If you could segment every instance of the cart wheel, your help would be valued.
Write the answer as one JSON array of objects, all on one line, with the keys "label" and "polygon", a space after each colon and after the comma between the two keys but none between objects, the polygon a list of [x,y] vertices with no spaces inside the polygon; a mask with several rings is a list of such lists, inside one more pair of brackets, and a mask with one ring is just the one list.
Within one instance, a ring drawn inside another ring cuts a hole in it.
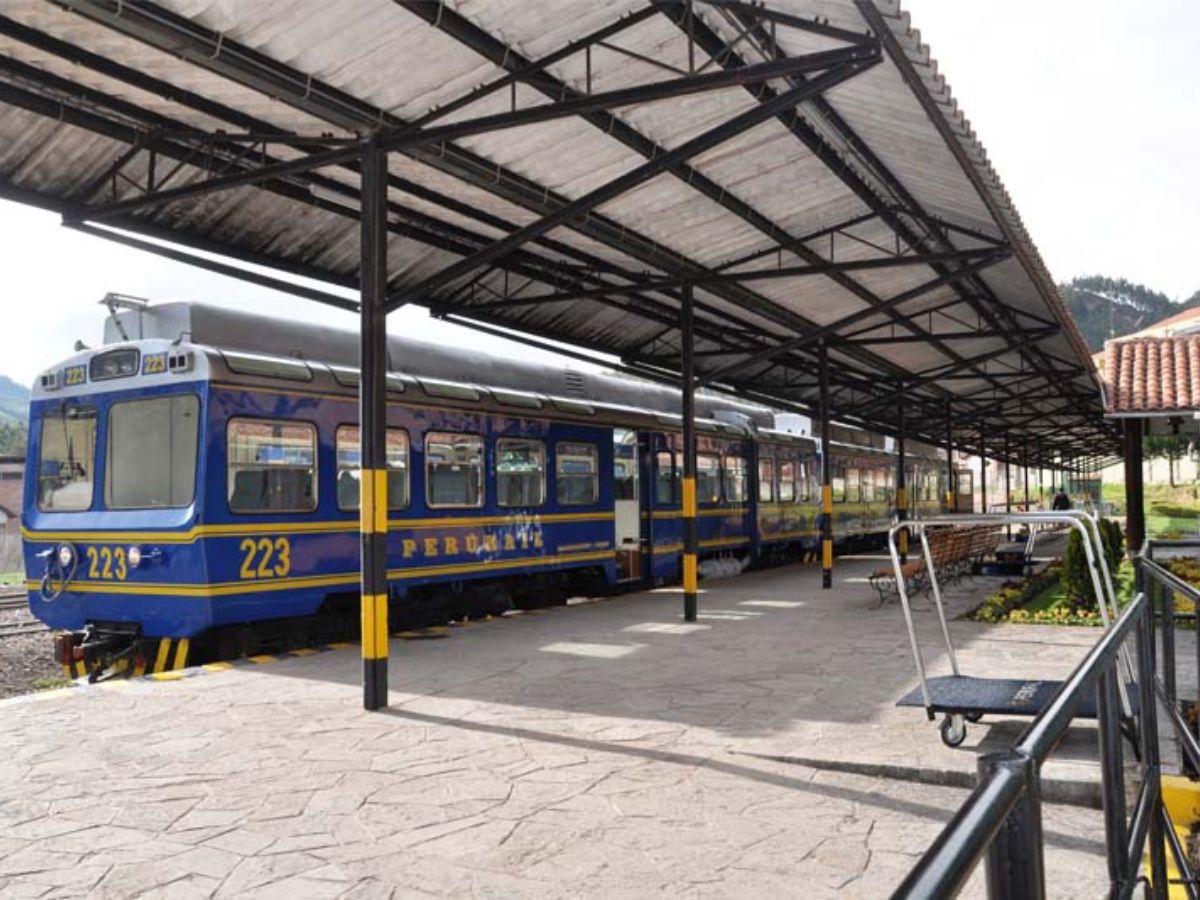
[{"label": "cart wheel", "polygon": [[980,712],[965,713],[965,720],[970,723],[978,723],[983,719],[984,713]]},{"label": "cart wheel", "polygon": [[947,715],[943,720],[940,727],[940,734],[943,742],[947,747],[955,748],[961,745],[965,739],[967,730],[963,715]]}]

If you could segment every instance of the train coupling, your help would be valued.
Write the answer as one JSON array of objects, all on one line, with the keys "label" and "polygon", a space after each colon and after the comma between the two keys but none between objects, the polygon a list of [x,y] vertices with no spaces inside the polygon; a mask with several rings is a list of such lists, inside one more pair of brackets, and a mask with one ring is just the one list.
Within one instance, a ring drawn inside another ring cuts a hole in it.
[{"label": "train coupling", "polygon": [[118,625],[99,629],[90,625],[82,631],[57,633],[54,639],[54,655],[68,677],[75,678],[87,676],[90,682],[99,681],[106,673],[115,674],[128,668],[130,659],[139,652],[141,641],[140,629],[136,626]]}]

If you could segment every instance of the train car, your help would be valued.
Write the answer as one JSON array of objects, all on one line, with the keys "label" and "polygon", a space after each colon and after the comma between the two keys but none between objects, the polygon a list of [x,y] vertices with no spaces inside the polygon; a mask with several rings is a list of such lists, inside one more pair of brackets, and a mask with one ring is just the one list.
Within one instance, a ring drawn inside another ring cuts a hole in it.
[{"label": "train car", "polygon": [[[108,321],[105,346],[79,353],[40,376],[31,406],[23,537],[31,611],[60,632],[55,651],[72,674],[160,671],[296,643],[354,637],[358,626],[358,452],[356,336],[190,303],[127,308]],[[677,392],[654,385],[391,339],[388,384],[388,565],[390,621],[413,625],[563,601],[570,596],[677,580],[680,576],[682,431]],[[741,566],[816,547],[818,454],[813,440],[773,430],[771,410],[704,393],[697,398],[699,535],[702,556],[736,558]],[[835,532],[842,541],[883,530],[890,521],[889,453],[840,442],[836,447]]]}]

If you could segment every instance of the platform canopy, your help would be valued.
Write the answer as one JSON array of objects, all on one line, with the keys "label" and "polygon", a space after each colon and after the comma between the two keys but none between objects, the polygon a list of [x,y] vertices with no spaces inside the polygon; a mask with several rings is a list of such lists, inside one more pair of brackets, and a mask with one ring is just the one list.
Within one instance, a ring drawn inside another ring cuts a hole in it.
[{"label": "platform canopy", "polygon": [[[956,445],[999,451],[1006,432],[1013,452],[1079,455],[1116,449],[1115,426],[1104,419],[1094,366],[1020,218],[917,32],[892,0],[772,0],[765,5],[719,0],[442,0],[261,0],[10,0],[0,7],[0,195],[60,211],[67,225],[130,242],[165,238],[182,260],[198,249],[351,288],[358,285],[363,144],[387,149],[387,308],[416,303],[452,320],[505,329],[620,358],[624,367],[653,378],[676,376],[681,367],[679,311],[685,291],[694,293],[696,371],[701,383],[805,411],[818,403],[818,360],[827,353],[833,415],[889,433],[899,428],[942,444],[950,418]],[[311,289],[308,297],[352,308],[352,301]]]}]

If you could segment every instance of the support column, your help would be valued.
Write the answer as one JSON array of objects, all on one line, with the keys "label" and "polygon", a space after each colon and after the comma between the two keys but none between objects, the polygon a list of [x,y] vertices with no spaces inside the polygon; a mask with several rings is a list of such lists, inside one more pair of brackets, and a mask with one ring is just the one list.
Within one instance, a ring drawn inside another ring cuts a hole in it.
[{"label": "support column", "polygon": [[371,142],[365,150],[362,161],[360,351],[359,421],[360,427],[361,646],[363,662],[364,709],[377,710],[386,707],[388,690],[388,653],[387,519],[388,507],[386,459],[386,313],[384,307],[387,291],[386,222],[387,154]]},{"label": "support column", "polygon": [[985,432],[981,426],[979,438],[980,466],[981,514],[987,514],[987,472],[986,441]]},{"label": "support column", "polygon": [[[1005,510],[1006,514],[1011,514],[1011,471],[1010,438],[1008,430],[1006,429],[1003,436],[1004,472],[1005,502]],[[1006,528],[1007,540],[1012,541],[1012,528],[1010,524]]]},{"label": "support column", "polygon": [[1124,419],[1124,466],[1126,505],[1126,521],[1127,551],[1131,556],[1140,550],[1145,540],[1145,520],[1143,474],[1142,420],[1133,418]]},{"label": "support column", "polygon": [[953,455],[953,436],[952,431],[953,419],[951,402],[947,400],[946,407],[946,450],[947,484],[946,499],[947,513],[954,513],[956,509],[956,497],[955,474]]},{"label": "support column", "polygon": [[[904,404],[902,400],[898,408],[897,469],[896,484],[896,509],[898,522],[902,523],[908,519],[908,499],[907,490]],[[899,551],[902,564],[906,563],[908,554],[908,530],[901,530],[898,536]]]},{"label": "support column", "polygon": [[832,502],[830,420],[828,365],[828,349],[825,340],[820,340],[819,345],[820,431],[822,476],[821,509],[822,562],[822,589],[832,588],[833,544],[833,506]]},{"label": "support column", "polygon": [[1030,512],[1029,458],[1029,451],[1028,438],[1024,438],[1022,446],[1023,472],[1023,491],[1025,512]]},{"label": "support column", "polygon": [[698,546],[696,478],[696,446],[694,390],[695,385],[693,343],[693,289],[691,283],[684,283],[682,290],[681,316],[682,392],[683,440],[682,519],[684,539],[683,570],[684,605],[684,621],[693,622],[697,620]]}]

